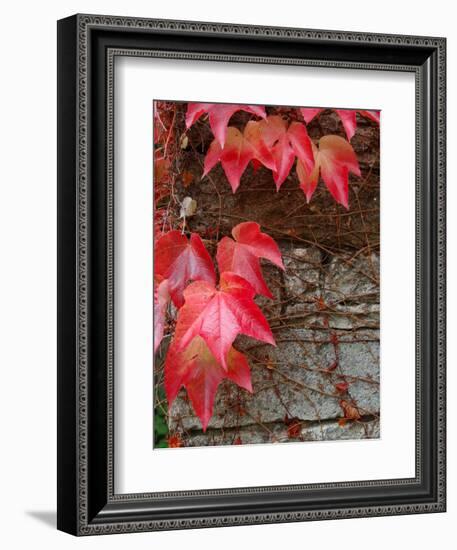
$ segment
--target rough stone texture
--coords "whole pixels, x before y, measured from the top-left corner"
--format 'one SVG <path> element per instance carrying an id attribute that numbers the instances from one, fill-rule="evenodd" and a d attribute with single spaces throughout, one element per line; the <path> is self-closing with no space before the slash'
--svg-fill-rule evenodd
<path id="1" fill-rule="evenodd" d="M 299 442 L 306 441 L 374 439 L 380 437 L 380 428 L 378 419 L 353 423 L 341 426 L 335 421 L 313 424 L 304 422 L 296 424 L 297 428 L 293 433 L 283 424 L 278 423 L 266 426 L 251 425 L 243 428 L 242 432 L 233 429 L 223 431 L 210 429 L 205 433 L 196 433 L 187 441 L 188 446 L 224 445 L 229 444 L 244 444 Z"/>

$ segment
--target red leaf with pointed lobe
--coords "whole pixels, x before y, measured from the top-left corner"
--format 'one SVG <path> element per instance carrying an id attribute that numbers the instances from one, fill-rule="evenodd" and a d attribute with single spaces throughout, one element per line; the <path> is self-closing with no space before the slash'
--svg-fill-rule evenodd
<path id="1" fill-rule="evenodd" d="M 308 170 L 312 170 L 314 163 L 314 159 L 312 149 L 312 143 L 308 135 L 305 125 L 298 122 L 292 122 L 288 128 L 286 121 L 279 116 L 275 115 L 266 117 L 267 119 L 258 123 L 264 142 L 271 148 L 276 167 L 273 171 L 273 176 L 278 191 L 289 174 L 296 156 L 306 166 Z"/>
<path id="2" fill-rule="evenodd" d="M 173 230 L 160 237 L 156 244 L 155 251 L 155 274 L 159 275 L 163 278 L 168 280 L 169 292 L 174 303 L 178 308 L 182 306 L 183 302 L 183 291 L 186 285 L 190 281 L 205 281 L 214 285 L 216 278 L 213 264 L 211 258 L 198 234 L 192 233 L 189 241 L 186 236 L 177 230 Z"/>
<path id="3" fill-rule="evenodd" d="M 215 358 L 227 372 L 228 362 L 227 357 L 229 350 L 237 335 L 242 334 L 276 346 L 269 324 L 254 301 L 255 291 L 246 280 L 231 272 L 223 272 L 220 277 L 219 291 L 212 284 L 202 281 L 194 282 L 187 287 L 184 292 L 185 303 L 179 312 L 177 322 L 177 331 L 182 324 L 188 328 L 180 339 L 179 349 L 183 350 L 198 334 L 204 339 Z"/>
<path id="4" fill-rule="evenodd" d="M 319 176 L 319 172 L 328 189 L 337 202 L 348 208 L 348 174 L 351 172 L 360 177 L 361 173 L 355 153 L 349 142 L 338 136 L 332 135 L 322 136 L 319 142 L 319 148 L 313 145 L 313 149 L 315 161 L 315 165 L 312 171 L 307 170 L 303 163 L 297 163 L 297 172 L 301 187 L 305 194 L 308 202 L 309 202 L 314 192 L 318 182 Z"/>
<path id="5" fill-rule="evenodd" d="M 356 130 L 357 125 L 356 116 L 357 111 L 361 115 L 374 121 L 379 124 L 380 120 L 380 111 L 372 110 L 337 109 L 334 110 L 339 116 L 343 124 L 348 140 L 351 140 Z M 300 111 L 307 125 L 316 116 L 325 109 L 309 108 L 300 108 Z"/>
<path id="6" fill-rule="evenodd" d="M 211 144 L 205 157 L 203 177 L 207 175 L 212 168 L 220 161 L 234 193 L 240 184 L 240 179 L 244 171 L 251 160 L 256 160 L 260 162 L 270 169 L 275 169 L 275 164 L 274 159 L 270 151 L 262 138 L 259 123 L 253 121 L 249 121 L 244 130 L 243 134 L 237 129 L 233 127 L 228 127 L 225 145 L 223 148 L 215 139 Z"/>
<path id="7" fill-rule="evenodd" d="M 184 350 L 179 349 L 180 336 L 189 327 L 185 327 L 181 324 L 167 354 L 165 365 L 165 388 L 169 407 L 171 406 L 180 388 L 185 387 L 194 410 L 202 424 L 203 431 L 205 431 L 213 412 L 214 401 L 219 383 L 224 379 L 230 379 L 241 387 L 252 393 L 251 374 L 246 357 L 231 346 L 228 352 L 226 372 L 219 364 L 201 336 L 195 336 Z"/>
<path id="8" fill-rule="evenodd" d="M 349 140 L 353 137 L 356 129 L 356 111 L 351 109 L 340 109 L 342 110 L 335 109 L 343 124 L 344 129 L 347 136 Z M 300 108 L 300 111 L 306 123 L 307 124 L 325 109 L 319 108 Z"/>
<path id="9" fill-rule="evenodd" d="M 357 124 L 356 117 L 356 111 L 351 109 L 335 110 L 341 119 L 348 140 L 351 140 L 355 133 Z"/>
<path id="10" fill-rule="evenodd" d="M 242 110 L 262 118 L 266 118 L 265 108 L 262 106 L 249 105 L 229 104 L 193 103 L 189 103 L 186 115 L 186 127 L 189 128 L 199 119 L 202 114 L 208 113 L 209 117 L 210 126 L 214 136 L 219 144 L 223 148 L 225 144 L 227 127 L 230 119 L 235 112 Z"/>
<path id="11" fill-rule="evenodd" d="M 300 111 L 306 124 L 308 124 L 316 116 L 322 111 L 325 109 L 319 108 L 300 108 Z"/>
<path id="12" fill-rule="evenodd" d="M 219 242 L 217 250 L 217 262 L 221 273 L 228 271 L 232 272 L 247 280 L 252 286 L 257 293 L 272 298 L 274 298 L 267 286 L 262 276 L 259 258 L 265 258 L 284 270 L 281 254 L 278 246 L 272 237 L 260 231 L 260 225 L 254 222 L 245 222 L 239 224 L 232 229 L 232 233 L 234 240 L 229 237 L 225 237 Z"/>

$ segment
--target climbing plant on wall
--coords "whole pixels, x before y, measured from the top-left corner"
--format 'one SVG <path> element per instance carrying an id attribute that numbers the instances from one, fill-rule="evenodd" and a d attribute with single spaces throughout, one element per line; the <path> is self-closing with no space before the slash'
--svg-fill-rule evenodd
<path id="1" fill-rule="evenodd" d="M 349 174 L 361 177 L 358 160 L 350 141 L 356 132 L 357 114 L 379 124 L 379 113 L 375 111 L 336 110 L 345 130 L 346 138 L 332 134 L 324 135 L 314 142 L 308 134 L 307 125 L 321 115 L 322 109 L 298 108 L 275 108 L 251 105 L 187 103 L 185 115 L 185 131 L 176 136 L 176 108 L 173 102 L 155 102 L 154 117 L 154 349 L 158 350 L 164 337 L 168 336 L 168 347 L 165 351 L 164 386 L 170 407 L 181 388 L 185 388 L 193 408 L 205 432 L 211 418 L 218 385 L 226 378 L 250 393 L 253 389 L 248 358 L 234 347 L 235 338 L 241 334 L 275 347 L 275 339 L 266 317 L 254 300 L 258 294 L 272 300 L 273 295 L 263 276 L 260 259 L 265 259 L 281 270 L 285 269 L 279 248 L 275 240 L 254 221 L 246 221 L 233 226 L 231 236 L 218 237 L 218 227 L 210 228 L 217 237 L 216 250 L 211 255 L 201 236 L 187 229 L 186 218 L 192 214 L 196 202 L 189 197 L 180 203 L 179 215 L 171 211 L 166 199 L 174 193 L 174 185 L 179 180 L 184 187 L 196 182 L 194 174 L 181 169 L 175 163 L 180 150 L 188 146 L 187 130 L 198 124 L 209 125 L 213 138 L 205 150 L 201 178 L 208 178 L 215 167 L 220 164 L 232 192 L 237 193 L 244 174 L 249 165 L 255 170 L 262 166 L 270 172 L 278 193 L 293 169 L 307 202 L 311 202 L 318 185 L 324 185 L 336 203 L 347 209 L 349 205 Z M 243 125 L 230 125 L 232 117 L 241 111 L 246 115 Z M 338 391 L 345 392 L 344 381 Z"/>

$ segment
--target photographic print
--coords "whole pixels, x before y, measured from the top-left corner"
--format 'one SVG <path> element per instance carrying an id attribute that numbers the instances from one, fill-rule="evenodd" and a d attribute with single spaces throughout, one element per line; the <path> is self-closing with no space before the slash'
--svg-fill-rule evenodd
<path id="1" fill-rule="evenodd" d="M 154 277 L 154 448 L 160 448 L 371 439 L 380 438 L 380 111 L 322 106 L 313 107 L 181 102 L 159 100 L 153 101 Z"/>

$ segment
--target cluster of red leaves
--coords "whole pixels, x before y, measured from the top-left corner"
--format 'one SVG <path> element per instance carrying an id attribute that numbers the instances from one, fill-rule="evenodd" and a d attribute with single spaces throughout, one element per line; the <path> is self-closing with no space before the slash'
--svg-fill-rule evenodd
<path id="1" fill-rule="evenodd" d="M 250 368 L 246 357 L 232 346 L 239 333 L 275 346 L 275 341 L 267 321 L 254 300 L 256 294 L 273 298 L 263 278 L 259 260 L 263 257 L 284 270 L 280 251 L 275 241 L 254 222 L 241 223 L 232 229 L 233 238 L 223 237 L 217 246 L 216 259 L 220 275 L 218 284 L 213 262 L 200 236 L 192 232 L 189 238 L 178 230 L 163 231 L 168 213 L 158 206 L 159 201 L 171 193 L 172 182 L 171 167 L 173 154 L 175 118 L 176 112 L 171 104 L 156 101 L 154 114 L 155 226 L 154 294 L 154 351 L 158 348 L 164 336 L 171 302 L 177 308 L 176 325 L 165 361 L 165 388 L 170 407 L 182 386 L 186 389 L 191 403 L 205 430 L 212 415 L 216 391 L 222 380 L 227 379 L 252 393 Z M 325 135 L 316 144 L 310 139 L 306 126 L 322 109 L 298 109 L 304 123 L 294 119 L 290 124 L 278 114 L 268 115 L 264 106 L 251 105 L 188 103 L 185 122 L 188 129 L 206 114 L 214 137 L 205 156 L 203 178 L 220 162 L 233 191 L 238 189 L 242 175 L 251 162 L 256 170 L 261 165 L 270 170 L 278 192 L 295 164 L 300 185 L 309 203 L 321 178 L 336 201 L 348 208 L 348 177 L 350 172 L 360 177 L 358 162 L 350 141 L 356 130 L 356 110 L 336 110 L 344 126 L 348 141 L 336 135 Z M 242 130 L 229 125 L 231 116 L 240 110 L 257 117 L 248 121 Z M 358 411 L 344 400 L 340 400 L 345 419 L 356 419 Z M 379 111 L 357 111 L 361 115 L 379 123 Z M 299 428 L 293 422 L 289 428 L 289 437 L 298 437 Z M 343 382 L 335 387 L 341 395 L 347 392 L 347 383 Z M 169 445 L 181 446 L 179 437 Z M 184 186 L 188 178 L 183 174 Z"/>
<path id="2" fill-rule="evenodd" d="M 348 140 L 335 135 L 322 136 L 318 144 L 314 144 L 308 134 L 306 126 L 324 109 L 303 108 L 299 109 L 304 122 L 293 121 L 290 125 L 280 115 L 267 115 L 263 106 L 189 103 L 186 118 L 186 125 L 189 129 L 204 113 L 208 113 L 209 123 L 215 137 L 208 150 L 205 158 L 203 177 L 207 175 L 219 161 L 220 162 L 233 191 L 238 189 L 241 177 L 251 161 L 256 169 L 260 164 L 271 170 L 278 191 L 290 172 L 296 159 L 296 172 L 302 189 L 309 203 L 317 186 L 320 177 L 336 201 L 348 209 L 348 177 L 350 172 L 360 178 L 360 170 L 354 150 L 349 142 L 356 130 L 356 113 L 379 123 L 379 112 L 347 109 L 343 110 L 336 110 L 343 124 Z M 262 120 L 250 120 L 245 126 L 243 131 L 228 125 L 232 115 L 241 109 L 260 118 Z"/>
<path id="3" fill-rule="evenodd" d="M 171 300 L 178 309 L 176 327 L 165 360 L 165 388 L 169 405 L 174 401 L 181 387 L 185 387 L 193 407 L 205 431 L 211 417 L 217 388 L 223 379 L 228 379 L 252 393 L 250 370 L 246 357 L 232 346 L 239 333 L 275 346 L 275 341 L 268 323 L 254 299 L 256 293 L 272 296 L 262 276 L 259 258 L 266 258 L 284 270 L 279 248 L 271 237 L 260 231 L 259 225 L 254 222 L 245 222 L 234 227 L 232 232 L 234 239 L 225 237 L 219 242 L 216 257 L 220 275 L 218 288 L 216 285 L 216 274 L 211 258 L 200 237 L 194 233 L 188 238 L 175 229 L 160 237 L 155 248 L 154 329 L 154 349 L 158 348 L 163 337 L 168 305 Z"/>

